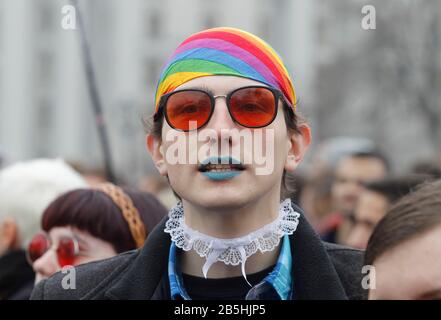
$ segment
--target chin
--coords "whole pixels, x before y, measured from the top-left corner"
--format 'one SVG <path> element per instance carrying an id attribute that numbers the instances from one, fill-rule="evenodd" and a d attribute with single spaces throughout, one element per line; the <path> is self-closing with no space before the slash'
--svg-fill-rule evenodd
<path id="1" fill-rule="evenodd" d="M 190 201 L 202 207 L 213 210 L 219 210 L 224 211 L 224 210 L 241 208 L 242 207 L 250 202 L 252 198 L 249 193 L 242 192 L 232 189 L 228 190 L 206 190 L 194 195 Z"/>
<path id="2" fill-rule="evenodd" d="M 49 276 L 44 276 L 38 273 L 37 273 L 35 277 L 35 279 L 34 284 L 36 285 L 43 280 L 47 279 L 48 277 Z"/>

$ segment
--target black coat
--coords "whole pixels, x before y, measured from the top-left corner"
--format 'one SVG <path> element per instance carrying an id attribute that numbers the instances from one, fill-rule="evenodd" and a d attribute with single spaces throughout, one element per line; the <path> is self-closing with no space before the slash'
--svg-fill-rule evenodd
<path id="1" fill-rule="evenodd" d="M 16 250 L 9 252 L 0 257 L 0 300 L 4 299 L 7 300 L 28 300 L 31 294 L 33 287 L 35 275 L 32 268 L 26 259 L 25 251 L 21 250 Z"/>
<path id="2" fill-rule="evenodd" d="M 82 265 L 76 267 L 76 289 L 66 290 L 62 288 L 62 279 L 67 275 L 58 273 L 37 285 L 33 292 L 31 299 L 169 299 L 170 295 L 168 288 L 167 268 L 170 243 L 170 235 L 163 232 L 166 218 L 152 231 L 143 248 L 125 253 L 109 259 Z M 361 287 L 363 251 L 322 242 L 302 214 L 300 218 L 297 230 L 290 238 L 293 261 L 293 268 L 294 290 L 296 299 L 363 299 L 366 293 Z M 301 212 L 300 208 L 295 207 L 296 211 Z"/>

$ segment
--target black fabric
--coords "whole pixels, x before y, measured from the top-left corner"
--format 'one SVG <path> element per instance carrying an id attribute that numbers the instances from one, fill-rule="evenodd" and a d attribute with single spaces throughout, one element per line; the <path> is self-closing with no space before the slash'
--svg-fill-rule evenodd
<path id="1" fill-rule="evenodd" d="M 21 250 L 13 250 L 0 257 L 0 299 L 17 299 L 22 300 L 29 299 L 33 287 L 33 283 L 35 275 L 32 268 L 26 259 L 25 251 Z"/>
<path id="2" fill-rule="evenodd" d="M 60 284 L 64 275 L 58 272 L 50 278 L 41 282 L 34 290 L 31 299 L 170 299 L 170 292 L 168 286 L 167 272 L 170 243 L 170 236 L 163 231 L 166 218 L 151 232 L 144 246 L 140 249 L 105 260 L 86 264 L 76 267 L 77 285 L 77 290 L 63 290 Z M 294 284 L 295 299 L 362 299 L 366 292 L 361 288 L 363 251 L 322 242 L 304 217 L 300 208 L 295 206 L 295 210 L 301 213 L 297 230 L 290 238 L 293 263 L 292 273 Z"/>
<path id="3" fill-rule="evenodd" d="M 251 288 L 244 278 L 243 276 L 215 279 L 210 278 L 206 279 L 202 277 L 198 277 L 186 274 L 182 274 L 185 289 L 190 297 L 195 300 L 244 300 L 248 292 Z M 276 267 L 274 265 L 257 273 L 247 275 L 247 279 L 252 286 L 256 285 L 260 282 Z"/>

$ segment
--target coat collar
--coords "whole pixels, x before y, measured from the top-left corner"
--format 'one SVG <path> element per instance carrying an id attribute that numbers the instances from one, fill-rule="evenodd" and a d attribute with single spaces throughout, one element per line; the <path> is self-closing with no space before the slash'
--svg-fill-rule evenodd
<path id="1" fill-rule="evenodd" d="M 290 238 L 293 261 L 293 275 L 295 299 L 347 299 L 344 289 L 329 256 L 320 239 L 304 217 L 302 210 L 293 204 L 294 209 L 301 214 L 297 231 Z M 140 250 L 123 276 L 113 283 L 105 293 L 106 297 L 113 299 L 122 299 L 147 300 L 151 298 L 167 270 L 170 244 L 170 236 L 164 232 L 165 224 L 167 217 L 165 217 L 150 234 L 144 246 Z"/>

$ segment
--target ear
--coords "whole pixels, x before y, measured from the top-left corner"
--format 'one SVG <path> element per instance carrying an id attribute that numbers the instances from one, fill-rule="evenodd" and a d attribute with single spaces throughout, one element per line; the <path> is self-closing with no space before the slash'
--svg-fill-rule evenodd
<path id="1" fill-rule="evenodd" d="M 11 218 L 5 218 L 2 223 L 0 227 L 0 238 L 1 236 L 2 247 L 3 251 L 10 251 L 8 250 L 16 249 L 20 247 L 20 244 L 18 228 L 17 224 L 15 220 Z"/>
<path id="2" fill-rule="evenodd" d="M 150 134 L 146 135 L 146 140 L 147 148 L 150 154 L 157 169 L 162 176 L 166 176 L 167 174 L 167 169 L 166 164 L 164 158 L 162 143 L 161 139 Z"/>
<path id="3" fill-rule="evenodd" d="M 310 127 L 306 124 L 300 124 L 299 127 L 300 135 L 299 133 L 295 133 L 291 135 L 289 140 L 287 158 L 286 157 L 285 167 L 284 167 L 286 171 L 294 171 L 298 166 L 301 162 L 310 144 L 311 140 L 311 132 Z"/>

